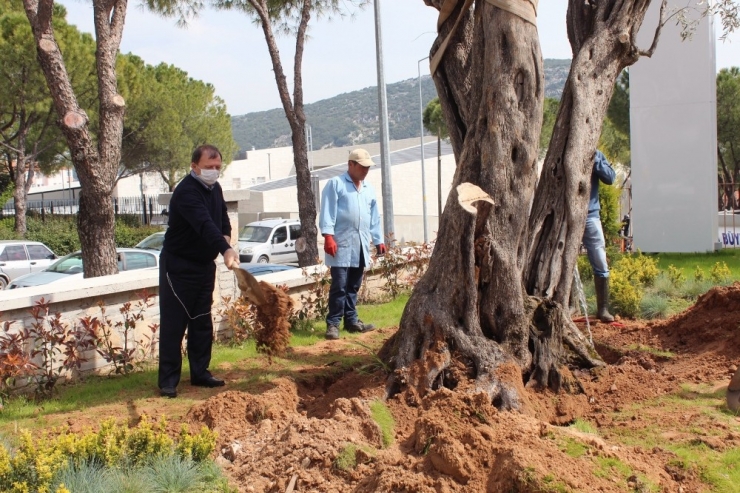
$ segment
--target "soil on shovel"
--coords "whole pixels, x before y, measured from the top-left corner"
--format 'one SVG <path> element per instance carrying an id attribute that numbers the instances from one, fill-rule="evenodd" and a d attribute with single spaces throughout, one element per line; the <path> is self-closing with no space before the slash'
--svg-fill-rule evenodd
<path id="1" fill-rule="evenodd" d="M 578 396 L 526 390 L 527 413 L 498 412 L 484 395 L 473 392 L 464 368 L 452 368 L 458 387 L 432 392 L 420 401 L 406 400 L 403 393 L 385 402 L 395 421 L 394 435 L 385 437 L 372 412 L 384 393 L 385 373 L 352 370 L 337 376 L 299 380 L 277 378 L 260 394 L 226 390 L 194 406 L 185 417 L 192 425 L 204 424 L 219 432 L 218 460 L 240 492 L 475 492 L 542 491 L 543 478 L 552 480 L 550 491 L 606 492 L 647 491 L 686 492 L 707 491 L 697 473 L 675 467 L 676 455 L 663 448 L 625 445 L 618 440 L 623 430 L 642 430 L 658 425 L 673 443 L 698 441 L 718 450 L 740 446 L 739 420 L 731 427 L 690 408 L 650 404 L 658 398 L 681 391 L 683 384 L 699 384 L 719 389 L 726 386 L 740 358 L 740 285 L 714 288 L 689 309 L 667 321 L 648 323 L 636 321 L 591 325 L 594 343 L 609 366 L 597 371 L 576 373 L 586 392 Z M 343 339 L 290 350 L 305 356 L 321 353 L 341 354 L 351 351 L 350 343 Z M 567 426 L 579 418 L 592 424 L 598 432 L 586 433 Z M 623 477 L 603 464 L 624 464 L 631 473 Z M 640 411 L 629 414 L 619 413 L 640 404 Z M 388 338 L 395 329 L 384 329 L 382 334 Z"/>

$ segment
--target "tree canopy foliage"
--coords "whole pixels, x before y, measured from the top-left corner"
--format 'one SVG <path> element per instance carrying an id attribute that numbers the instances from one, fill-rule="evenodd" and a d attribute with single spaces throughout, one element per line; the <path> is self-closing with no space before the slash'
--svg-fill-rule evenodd
<path id="1" fill-rule="evenodd" d="M 25 206 L 28 191 L 32 184 L 35 172 L 51 173 L 68 162 L 64 157 L 67 148 L 64 137 L 56 123 L 57 118 L 50 93 L 35 55 L 35 43 L 32 31 L 20 2 L 10 1 L 0 7 L 0 146 L 2 150 L 4 170 L 14 187 L 15 221 L 15 233 L 22 236 L 26 233 Z M 70 82 L 77 92 L 91 104 L 95 86 L 94 65 L 95 44 L 90 34 L 83 34 L 65 21 L 66 11 L 63 6 L 55 5 L 54 10 L 53 24 L 60 46 L 67 60 Z"/>
<path id="2" fill-rule="evenodd" d="M 718 138 L 717 146 L 720 181 L 725 183 L 725 191 L 727 203 L 722 205 L 738 208 L 738 201 L 735 195 L 738 188 L 737 184 L 740 177 L 740 68 L 734 67 L 727 69 L 722 69 L 717 76 L 717 130 Z"/>
<path id="3" fill-rule="evenodd" d="M 131 54 L 119 57 L 118 68 L 120 92 L 128 101 L 124 127 L 120 178 L 140 172 L 151 171 L 159 173 L 166 182 L 171 190 L 189 169 L 191 151 L 198 145 L 208 143 L 216 146 L 221 150 L 225 163 L 230 162 L 238 147 L 232 136 L 231 122 L 224 101 L 216 95 L 212 85 L 192 78 L 184 71 L 172 65 L 162 64 L 155 66 L 147 65 L 137 56 Z"/>

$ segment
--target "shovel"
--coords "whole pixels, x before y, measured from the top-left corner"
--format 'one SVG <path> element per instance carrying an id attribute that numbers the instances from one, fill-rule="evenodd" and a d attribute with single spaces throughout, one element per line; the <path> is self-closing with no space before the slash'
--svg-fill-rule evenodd
<path id="1" fill-rule="evenodd" d="M 239 288 L 244 296 L 253 303 L 258 306 L 264 306 L 267 302 L 267 298 L 258 280 L 250 273 L 240 267 L 238 262 L 234 262 L 228 267 L 235 272 Z"/>

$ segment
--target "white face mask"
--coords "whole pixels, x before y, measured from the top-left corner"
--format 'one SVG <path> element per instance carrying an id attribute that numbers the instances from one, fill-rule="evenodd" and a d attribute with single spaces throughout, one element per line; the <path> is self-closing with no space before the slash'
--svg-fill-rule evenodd
<path id="1" fill-rule="evenodd" d="M 205 184 L 210 186 L 216 183 L 220 175 L 220 171 L 213 169 L 202 169 L 199 177 Z"/>

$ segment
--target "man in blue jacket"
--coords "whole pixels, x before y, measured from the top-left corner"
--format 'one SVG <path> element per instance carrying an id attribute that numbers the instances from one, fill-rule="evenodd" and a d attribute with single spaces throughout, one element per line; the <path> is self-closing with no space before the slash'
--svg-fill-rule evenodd
<path id="1" fill-rule="evenodd" d="M 356 149 L 350 153 L 348 160 L 348 171 L 342 175 L 329 180 L 322 191 L 319 227 L 324 240 L 325 263 L 330 269 L 332 280 L 329 294 L 326 339 L 334 340 L 339 338 L 339 324 L 344 316 L 344 328 L 349 332 L 368 332 L 375 327 L 371 324 L 364 324 L 358 317 L 356 310 L 357 294 L 362 283 L 364 269 L 368 264 L 370 257 L 370 243 L 375 243 L 378 255 L 384 254 L 386 249 L 383 240 L 376 196 L 372 186 L 364 182 L 370 168 L 374 163 L 365 149 Z"/>
<path id="2" fill-rule="evenodd" d="M 604 154 L 597 150 L 595 154 L 591 180 L 590 197 L 588 207 L 588 213 L 583 238 L 583 243 L 586 249 L 590 264 L 593 270 L 597 301 L 597 318 L 603 322 L 614 322 L 614 317 L 608 312 L 609 296 L 609 269 L 607 261 L 604 236 L 600 218 L 599 187 L 600 182 L 610 185 L 614 182 L 616 174 Z"/>
<path id="3" fill-rule="evenodd" d="M 210 363 L 213 335 L 211 311 L 216 269 L 214 260 L 221 253 L 227 266 L 239 262 L 239 255 L 230 245 L 231 227 L 221 187 L 217 182 L 222 164 L 221 153 L 215 146 L 203 145 L 194 150 L 191 161 L 191 172 L 177 185 L 170 202 L 168 226 L 160 256 L 159 292 L 160 312 L 159 374 L 158 380 L 161 396 L 175 398 L 182 365 L 181 346 L 186 327 L 188 331 L 187 350 L 192 386 L 217 387 L 224 385 L 224 381 L 213 376 L 208 369 Z"/>

